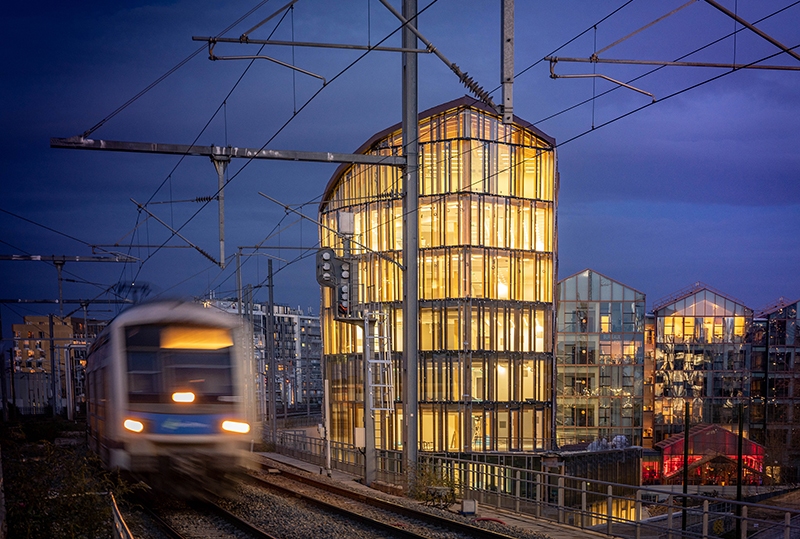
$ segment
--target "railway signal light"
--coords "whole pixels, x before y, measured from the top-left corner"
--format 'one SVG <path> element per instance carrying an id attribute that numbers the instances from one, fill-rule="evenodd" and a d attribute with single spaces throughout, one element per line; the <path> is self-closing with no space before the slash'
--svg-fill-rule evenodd
<path id="1" fill-rule="evenodd" d="M 337 301 L 339 314 L 345 315 L 349 313 L 350 305 L 350 263 L 341 260 L 341 264 L 338 265 Z"/>
<path id="2" fill-rule="evenodd" d="M 319 284 L 323 286 L 335 288 L 335 297 L 337 313 L 341 316 L 346 316 L 350 314 L 352 281 L 351 272 L 351 263 L 347 260 L 335 256 L 334 250 L 330 248 L 322 248 L 317 253 L 316 260 L 317 268 L 316 277 Z"/>
<path id="3" fill-rule="evenodd" d="M 324 248 L 317 251 L 316 262 L 317 269 L 316 276 L 317 280 L 320 285 L 325 286 L 332 287 L 336 286 L 335 277 L 335 272 L 334 268 L 337 260 L 333 249 L 328 248 Z"/>

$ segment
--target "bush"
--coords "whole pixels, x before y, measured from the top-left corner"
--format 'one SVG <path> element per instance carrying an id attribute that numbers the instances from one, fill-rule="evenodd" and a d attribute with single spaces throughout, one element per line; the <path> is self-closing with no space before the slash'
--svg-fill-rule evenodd
<path id="1" fill-rule="evenodd" d="M 56 446 L 54 442 L 61 431 L 58 422 L 46 421 L 38 424 L 32 423 L 8 426 L 3 429 L 2 454 L 6 516 L 9 537 L 20 538 L 92 539 L 109 537 L 113 523 L 109 491 L 120 497 L 130 492 L 130 488 L 115 474 L 103 471 L 96 456 L 90 453 L 85 444 L 70 446 Z"/>
<path id="2" fill-rule="evenodd" d="M 416 468 L 413 485 L 412 489 L 409 494 L 412 498 L 419 500 L 425 500 L 428 494 L 427 487 L 446 487 L 455 493 L 457 485 L 455 481 L 443 473 L 442 469 L 436 467 L 431 463 L 424 463 Z"/>

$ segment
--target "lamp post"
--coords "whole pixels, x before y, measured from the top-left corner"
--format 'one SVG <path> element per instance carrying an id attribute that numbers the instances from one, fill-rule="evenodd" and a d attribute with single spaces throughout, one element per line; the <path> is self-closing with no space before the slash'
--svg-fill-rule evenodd
<path id="1" fill-rule="evenodd" d="M 737 463 L 737 493 L 736 498 L 737 502 L 736 509 L 736 536 L 741 538 L 742 494 L 743 468 L 743 451 L 744 405 L 741 399 L 738 404 L 738 424 Z"/>
<path id="2" fill-rule="evenodd" d="M 687 398 L 684 403 L 684 435 L 683 468 L 683 490 L 682 513 L 682 531 L 685 532 L 687 525 L 687 511 L 689 471 L 688 468 L 689 446 L 689 436 L 690 412 L 690 402 Z"/>

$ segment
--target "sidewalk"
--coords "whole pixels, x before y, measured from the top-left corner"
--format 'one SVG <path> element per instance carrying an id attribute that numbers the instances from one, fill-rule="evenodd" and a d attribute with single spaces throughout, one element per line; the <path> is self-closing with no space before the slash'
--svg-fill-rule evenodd
<path id="1" fill-rule="evenodd" d="M 503 522 L 508 525 L 546 535 L 553 539 L 578 539 L 582 538 L 591 539 L 610 538 L 607 535 L 588 530 L 583 530 L 570 526 L 559 524 L 548 520 L 538 519 L 524 515 L 519 515 L 512 512 L 478 504 L 476 518 L 485 518 Z M 276 453 L 259 453 L 266 457 L 290 466 L 301 469 L 313 474 L 325 474 L 325 470 L 316 465 L 299 460 Z M 331 470 L 331 478 L 338 482 L 344 483 L 359 490 L 363 490 L 367 494 L 373 494 L 379 492 L 364 485 L 357 480 L 361 478 L 336 470 Z M 458 511 L 460 506 L 453 505 L 449 510 Z"/>

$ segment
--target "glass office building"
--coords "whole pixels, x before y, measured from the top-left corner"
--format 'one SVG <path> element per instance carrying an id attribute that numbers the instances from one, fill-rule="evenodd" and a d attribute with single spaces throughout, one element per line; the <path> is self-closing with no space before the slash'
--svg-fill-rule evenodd
<path id="1" fill-rule="evenodd" d="M 328 183 L 319 211 L 322 247 L 332 247 L 338 256 L 345 256 L 345 243 L 338 229 L 341 214 L 353 214 L 354 232 L 348 243 L 350 269 L 355 282 L 352 309 L 387 313 L 393 346 L 395 395 L 402 395 L 400 368 L 403 328 L 403 264 L 419 275 L 418 336 L 418 435 L 420 450 L 464 452 L 530 450 L 547 446 L 551 436 L 554 326 L 553 307 L 557 256 L 556 211 L 558 186 L 554 140 L 521 119 L 505 126 L 496 112 L 466 96 L 419 114 L 419 260 L 402 260 L 403 203 L 402 170 L 394 166 L 342 165 Z M 322 318 L 326 374 L 331 384 L 331 438 L 352 443 L 355 428 L 363 426 L 363 331 L 357 325 L 341 321 L 334 299 L 334 289 L 323 289 Z M 403 404 L 397 400 L 395 413 L 376 414 L 377 447 L 402 449 Z M 403 155 L 401 126 L 397 125 L 371 137 L 357 152 L 376 155 Z"/>
<path id="2" fill-rule="evenodd" d="M 644 363 L 645 294 L 622 284 L 590 269 L 587 269 L 558 282 L 556 417 L 558 446 L 594 444 L 596 448 L 642 445 L 643 385 Z"/>
<path id="3" fill-rule="evenodd" d="M 750 393 L 747 334 L 753 318 L 753 311 L 739 302 L 701 283 L 696 284 L 654 305 L 653 310 L 656 328 L 654 384 L 654 444 L 683 430 L 687 403 L 690 411 L 689 423 L 693 425 L 700 423 L 716 424 L 738 433 L 738 403 L 748 400 Z"/>
<path id="4" fill-rule="evenodd" d="M 791 301 L 782 298 L 762 309 L 756 314 L 751 333 L 752 348 L 751 355 L 751 399 L 749 405 L 750 438 L 766 446 L 772 458 L 772 463 L 777 461 L 785 466 L 789 461 L 796 468 L 800 462 L 800 431 L 796 427 L 800 422 L 800 338 L 800 320 L 798 316 L 799 301 Z"/>

